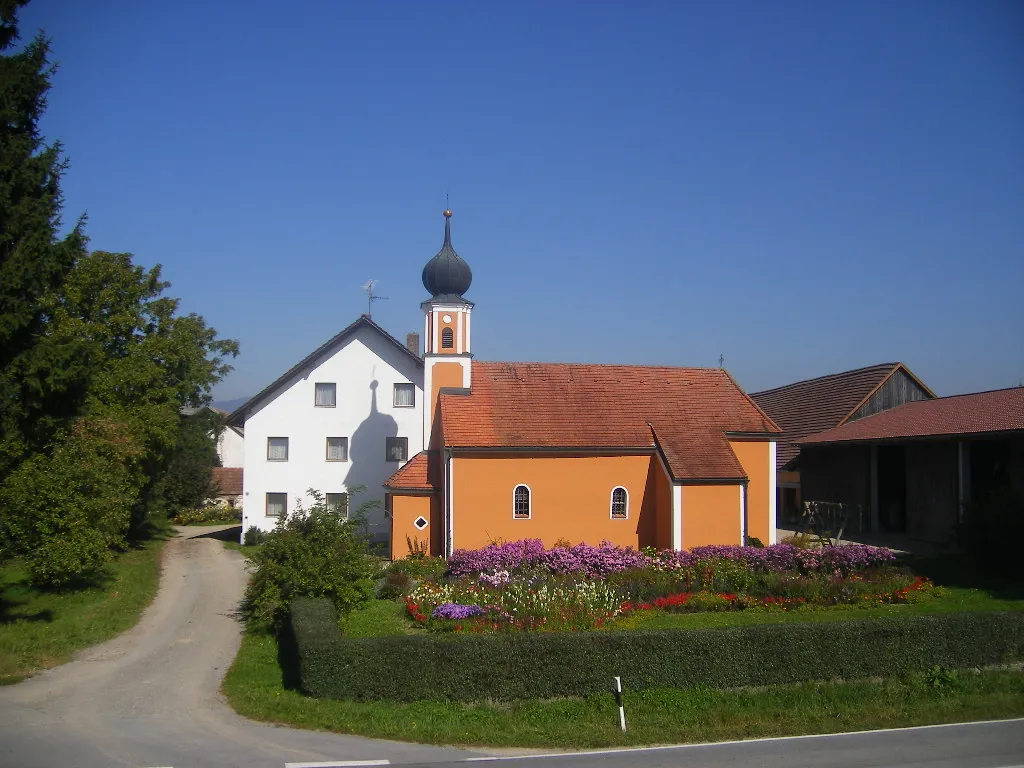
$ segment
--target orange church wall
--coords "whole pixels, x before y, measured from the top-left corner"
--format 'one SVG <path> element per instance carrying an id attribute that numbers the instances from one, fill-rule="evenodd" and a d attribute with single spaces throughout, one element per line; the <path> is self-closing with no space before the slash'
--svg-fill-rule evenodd
<path id="1" fill-rule="evenodd" d="M 697 546 L 716 544 L 739 544 L 741 536 L 740 521 L 740 485 L 683 485 L 682 490 L 682 547 L 687 550 Z"/>
<path id="2" fill-rule="evenodd" d="M 458 456 L 452 458 L 453 530 L 453 547 L 471 549 L 485 546 L 493 541 L 538 538 L 550 547 L 559 539 L 597 545 L 604 539 L 618 545 L 641 546 L 647 544 L 643 531 L 654 529 L 647 520 L 648 516 L 667 516 L 668 509 L 655 509 L 647 500 L 651 456 L 585 457 L 520 457 L 507 455 L 486 458 Z M 531 519 L 513 519 L 513 491 L 517 484 L 526 484 L 531 490 Z M 628 519 L 610 519 L 610 494 L 616 485 L 626 488 L 628 495 Z"/>
<path id="3" fill-rule="evenodd" d="M 427 495 L 407 496 L 391 494 L 391 559 L 402 559 L 410 554 L 408 541 L 429 541 L 428 555 L 434 556 L 442 553 L 436 542 L 440 541 L 442 521 L 438 509 L 431 509 L 438 506 L 432 502 L 432 497 Z M 430 524 L 423 530 L 418 530 L 413 523 L 420 515 L 428 520 Z"/>
<path id="4" fill-rule="evenodd" d="M 769 443 L 761 441 L 730 441 L 730 445 L 749 480 L 746 493 L 747 515 L 747 535 L 758 539 L 767 546 L 771 540 L 770 527 L 774 527 L 775 521 L 770 518 L 769 483 L 770 473 L 775 471 L 775 467 L 770 464 Z"/>
<path id="5" fill-rule="evenodd" d="M 429 400 L 423 406 L 434 412 L 430 421 L 431 428 L 427 440 L 430 448 L 435 449 L 440 448 L 441 435 L 438 427 L 440 419 L 438 408 L 438 396 L 440 389 L 450 387 L 459 388 L 463 387 L 463 368 L 460 363 L 452 362 L 436 362 L 431 365 L 431 391 Z"/>

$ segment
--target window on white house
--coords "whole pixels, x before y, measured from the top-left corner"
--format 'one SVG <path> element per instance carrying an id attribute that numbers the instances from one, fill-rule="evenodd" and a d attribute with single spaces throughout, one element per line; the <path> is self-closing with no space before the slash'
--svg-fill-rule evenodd
<path id="1" fill-rule="evenodd" d="M 386 461 L 406 461 L 408 457 L 408 438 L 404 437 L 386 437 Z"/>
<path id="2" fill-rule="evenodd" d="M 315 384 L 315 407 L 336 407 L 336 383 L 318 383 Z"/>
<path id="3" fill-rule="evenodd" d="M 326 437 L 326 461 L 348 461 L 348 437 Z"/>
<path id="4" fill-rule="evenodd" d="M 266 495 L 266 517 L 280 517 L 285 514 L 287 507 L 287 493 L 268 492 Z"/>
<path id="5" fill-rule="evenodd" d="M 347 519 L 348 515 L 348 493 L 326 493 L 326 505 L 329 510 L 336 511 L 342 516 Z"/>
<path id="6" fill-rule="evenodd" d="M 415 407 L 415 385 L 411 383 L 396 383 L 394 386 L 394 399 L 393 403 L 395 407 Z"/>
<path id="7" fill-rule="evenodd" d="M 628 495 L 626 489 L 622 487 L 616 487 L 611 491 L 610 514 L 612 519 L 627 519 L 628 515 Z"/>
<path id="8" fill-rule="evenodd" d="M 289 449 L 289 437 L 268 437 L 267 442 L 267 461 L 287 461 Z"/>
<path id="9" fill-rule="evenodd" d="M 529 488 L 525 485 L 517 485 L 514 490 L 513 503 L 513 513 L 514 519 L 529 519 L 531 515 L 531 493 Z"/>
<path id="10" fill-rule="evenodd" d="M 454 348 L 454 331 L 449 327 L 444 327 L 441 332 L 441 346 L 445 349 L 450 349 Z"/>

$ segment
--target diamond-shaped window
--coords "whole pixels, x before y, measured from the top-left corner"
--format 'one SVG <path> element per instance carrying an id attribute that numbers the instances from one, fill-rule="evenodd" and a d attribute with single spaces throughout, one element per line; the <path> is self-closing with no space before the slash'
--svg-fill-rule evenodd
<path id="1" fill-rule="evenodd" d="M 428 524 L 428 520 L 421 516 L 412 523 L 418 530 L 423 530 Z"/>

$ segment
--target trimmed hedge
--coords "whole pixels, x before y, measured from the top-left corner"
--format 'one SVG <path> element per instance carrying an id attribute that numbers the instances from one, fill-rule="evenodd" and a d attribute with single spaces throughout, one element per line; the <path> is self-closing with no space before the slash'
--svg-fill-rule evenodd
<path id="1" fill-rule="evenodd" d="M 313 697 L 406 702 L 420 700 L 484 701 L 584 696 L 608 690 L 614 674 L 622 677 L 624 687 L 633 690 L 655 687 L 728 687 L 781 684 L 820 679 L 890 677 L 940 666 L 962 668 L 1024 659 L 1024 612 L 963 613 L 826 622 L 738 626 L 713 629 L 554 633 L 531 632 L 478 635 L 438 635 L 351 639 L 341 636 L 333 607 L 328 601 L 302 598 L 291 603 L 291 624 L 297 650 L 302 690 Z"/>

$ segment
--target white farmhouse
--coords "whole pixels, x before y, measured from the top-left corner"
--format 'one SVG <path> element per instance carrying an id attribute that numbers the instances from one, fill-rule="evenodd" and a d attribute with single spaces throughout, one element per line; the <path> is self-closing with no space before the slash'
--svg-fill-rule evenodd
<path id="1" fill-rule="evenodd" d="M 224 426 L 216 440 L 216 451 L 221 467 L 234 468 L 244 468 L 244 436 L 242 428 L 235 426 Z M 218 410 L 223 417 L 227 418 L 229 414 Z"/>
<path id="2" fill-rule="evenodd" d="M 362 486 L 365 490 L 351 498 L 353 509 L 369 499 L 382 502 L 368 516 L 370 535 L 376 540 L 387 540 L 389 528 L 385 519 L 383 482 L 423 448 L 423 363 L 418 353 L 418 336 L 411 333 L 406 347 L 364 315 L 293 367 L 230 415 L 227 426 L 241 428 L 244 434 L 243 532 L 253 526 L 270 531 L 284 511 L 294 512 L 300 502 L 306 508 L 312 500 L 307 491 L 312 488 L 324 494 L 328 503 L 348 507 L 350 490 Z"/>

